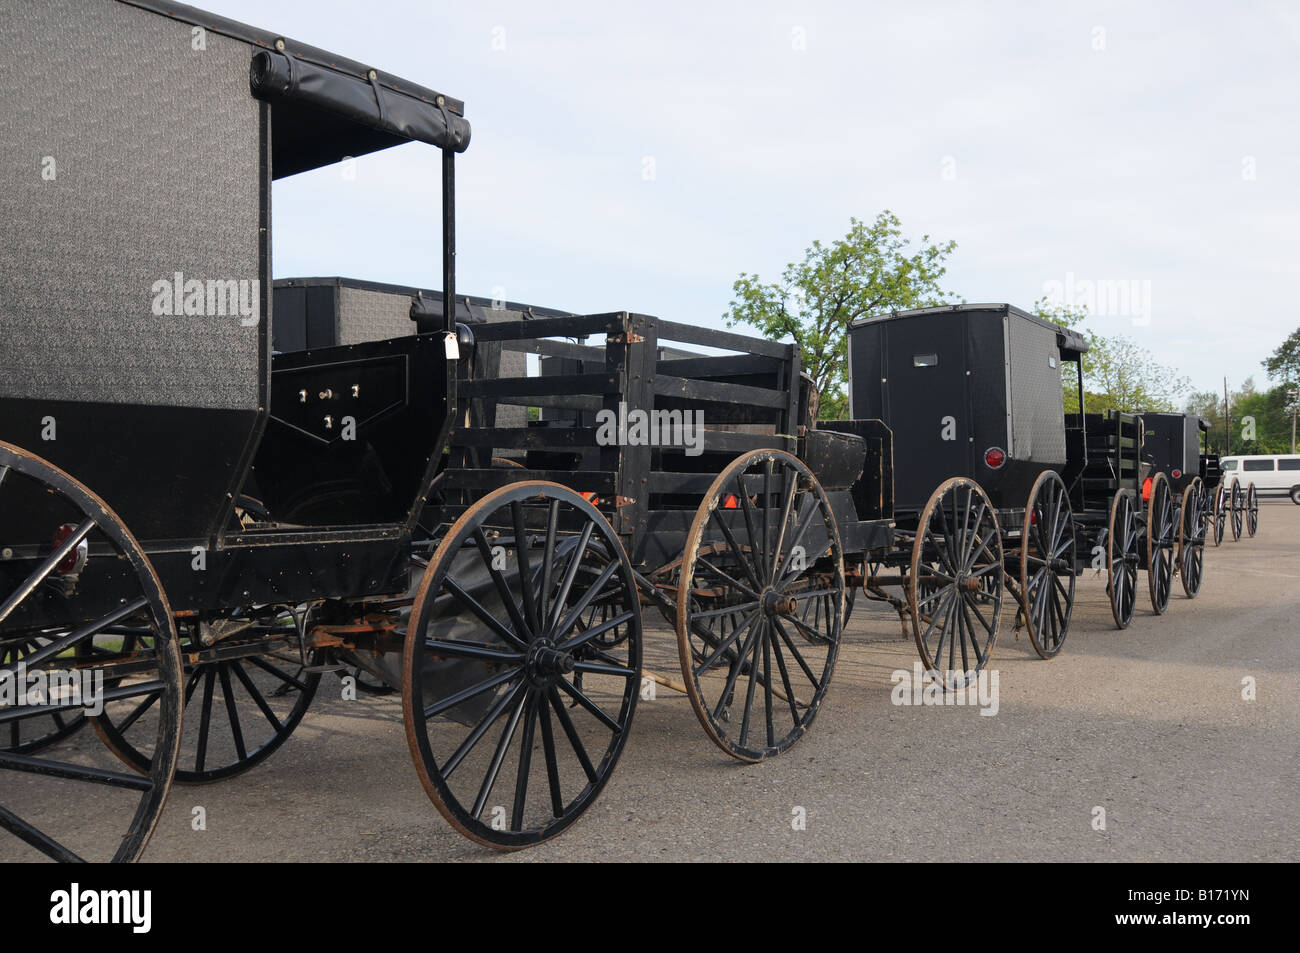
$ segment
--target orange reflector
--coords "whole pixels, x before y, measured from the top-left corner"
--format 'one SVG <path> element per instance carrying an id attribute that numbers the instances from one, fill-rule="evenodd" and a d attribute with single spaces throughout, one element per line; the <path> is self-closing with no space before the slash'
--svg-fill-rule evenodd
<path id="1" fill-rule="evenodd" d="M 1145 501 L 1149 501 L 1151 495 L 1151 491 L 1153 483 L 1153 477 L 1148 477 L 1144 481 L 1142 489 L 1142 499 Z"/>
<path id="2" fill-rule="evenodd" d="M 723 509 L 734 509 L 738 508 L 738 498 L 733 494 L 728 494 L 725 498 L 723 504 Z"/>
<path id="3" fill-rule="evenodd" d="M 593 505 L 599 505 L 599 498 L 595 492 L 585 491 L 580 494 L 582 497 Z"/>

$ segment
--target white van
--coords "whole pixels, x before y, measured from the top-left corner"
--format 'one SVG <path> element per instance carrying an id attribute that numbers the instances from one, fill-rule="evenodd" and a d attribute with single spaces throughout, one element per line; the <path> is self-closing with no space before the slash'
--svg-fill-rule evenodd
<path id="1" fill-rule="evenodd" d="M 1234 481 L 1240 483 L 1243 489 L 1253 482 L 1260 497 L 1289 497 L 1295 504 L 1300 505 L 1300 455 L 1246 455 L 1223 457 L 1220 462 L 1223 485 L 1229 489 Z"/>

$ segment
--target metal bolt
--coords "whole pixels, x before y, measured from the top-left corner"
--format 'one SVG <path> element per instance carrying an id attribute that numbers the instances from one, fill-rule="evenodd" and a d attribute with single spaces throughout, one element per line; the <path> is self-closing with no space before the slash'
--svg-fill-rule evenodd
<path id="1" fill-rule="evenodd" d="M 327 389 L 320 392 L 319 399 L 323 400 L 332 399 L 334 396 L 332 389 Z"/>
<path id="2" fill-rule="evenodd" d="M 285 50 L 286 46 L 285 42 L 283 38 L 277 38 L 275 41 L 275 48 L 279 51 L 283 52 Z"/>
<path id="3" fill-rule="evenodd" d="M 359 384 L 354 384 L 352 387 L 352 398 L 359 398 Z"/>
<path id="4" fill-rule="evenodd" d="M 299 397 L 300 403 L 306 403 L 308 398 L 308 392 L 304 389 L 299 391 Z"/>
<path id="5" fill-rule="evenodd" d="M 436 99 L 436 104 L 441 107 L 445 105 L 445 96 L 439 95 Z"/>
<path id="6" fill-rule="evenodd" d="M 12 558 L 13 554 L 13 550 L 7 547 L 0 551 L 0 557 L 7 559 Z"/>
<path id="7" fill-rule="evenodd" d="M 325 429 L 332 429 L 333 423 L 332 416 L 327 415 L 324 419 L 324 423 Z"/>
<path id="8" fill-rule="evenodd" d="M 377 79 L 377 74 L 374 69 L 370 69 L 367 73 L 367 79 L 373 81 Z"/>

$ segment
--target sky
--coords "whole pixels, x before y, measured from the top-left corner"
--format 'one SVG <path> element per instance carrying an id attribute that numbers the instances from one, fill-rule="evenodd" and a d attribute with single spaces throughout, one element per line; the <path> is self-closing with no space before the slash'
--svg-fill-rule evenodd
<path id="1" fill-rule="evenodd" d="M 943 284 L 959 299 L 1031 305 L 1046 294 L 1092 304 L 1094 330 L 1132 337 L 1201 390 L 1266 379 L 1260 363 L 1300 322 L 1300 2 L 989 3 L 608 3 L 199 0 L 206 9 L 339 53 L 463 100 L 474 138 L 458 162 L 458 289 L 462 292 L 584 312 L 631 310 L 719 328 L 738 273 L 773 279 L 812 242 L 843 237 L 851 222 L 892 209 L 909 237 L 958 242 Z M 274 194 L 275 276 L 335 275 L 438 288 L 440 281 L 438 152 L 411 144 L 358 160 L 351 179 L 338 166 L 281 180 Z"/>

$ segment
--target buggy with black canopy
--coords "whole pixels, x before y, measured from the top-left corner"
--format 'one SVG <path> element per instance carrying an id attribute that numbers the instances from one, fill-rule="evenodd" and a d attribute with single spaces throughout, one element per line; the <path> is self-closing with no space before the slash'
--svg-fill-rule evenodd
<path id="1" fill-rule="evenodd" d="M 895 520 L 934 553 L 937 577 L 952 573 L 949 539 L 967 539 L 966 512 L 978 513 L 976 538 L 988 538 L 1019 606 L 1018 619 L 1040 657 L 1051 658 L 1060 652 L 1070 627 L 1077 575 L 1104 558 L 1115 623 L 1123 629 L 1132 620 L 1138 567 L 1147 568 L 1152 606 L 1159 613 L 1167 608 L 1176 532 L 1166 482 L 1144 508 L 1139 507 L 1141 419 L 1128 413 L 1065 414 L 1062 364 L 1075 363 L 1080 403 L 1083 398 L 1081 359 L 1089 345 L 1078 333 L 1006 304 L 964 304 L 890 313 L 854 321 L 849 330 L 850 401 L 854 416 L 878 418 L 894 431 Z M 901 606 L 911 615 L 921 657 L 934 667 L 945 644 L 951 656 L 954 640 L 982 668 L 989 659 L 997 633 L 996 625 L 969 626 L 943 612 L 944 600 L 914 582 Z"/>
<path id="2" fill-rule="evenodd" d="M 3 845 L 58 859 L 136 859 L 144 848 L 173 781 L 196 784 L 235 776 L 267 758 L 301 722 L 324 673 L 353 671 L 402 694 L 405 730 L 419 778 L 439 812 L 467 837 L 501 850 L 530 846 L 565 831 L 598 797 L 624 749 L 642 682 L 642 603 L 658 607 L 673 624 L 685 688 L 710 738 L 735 758 L 755 762 L 787 750 L 810 726 L 830 683 L 843 624 L 846 573 L 892 545 L 885 429 L 839 434 L 813 424 L 815 394 L 801 384 L 798 348 L 625 312 L 579 315 L 522 308 L 487 317 L 455 292 L 455 159 L 471 139 L 462 102 L 362 64 L 179 4 L 142 0 L 57 1 L 9 10 L 1 78 L 13 96 L 4 158 L 21 169 L 34 142 L 52 161 L 4 191 L 0 212 L 11 238 L 0 286 L 0 588 L 0 679 L 47 690 L 0 697 L 0 724 L 34 728 L 0 753 L 0 826 L 14 836 Z M 439 293 L 342 281 L 270 280 L 273 180 L 414 140 L 441 150 L 443 282 Z M 567 373 L 530 374 L 527 356 L 581 362 Z M 51 738 L 86 708 L 101 746 L 87 733 Z M 651 439 L 627 418 L 668 421 L 669 439 Z M 554 411 L 608 415 L 594 427 Z M 353 307 L 375 320 L 358 332 Z M 705 351 L 682 357 L 668 341 Z M 104 764 L 106 750 L 131 770 Z"/>

